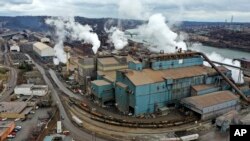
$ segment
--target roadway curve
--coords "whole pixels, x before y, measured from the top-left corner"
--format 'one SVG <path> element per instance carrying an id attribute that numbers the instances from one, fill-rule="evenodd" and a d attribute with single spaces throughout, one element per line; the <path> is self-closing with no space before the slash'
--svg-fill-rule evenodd
<path id="1" fill-rule="evenodd" d="M 83 97 L 79 95 L 74 94 L 73 92 L 66 88 L 58 78 L 55 72 L 51 69 L 49 69 L 49 71 L 50 75 L 61 91 L 63 92 L 70 97 L 71 97 L 81 100 L 83 99 Z"/>
<path id="2" fill-rule="evenodd" d="M 93 139 L 93 135 L 86 132 L 85 132 L 77 127 L 73 124 L 68 116 L 62 103 L 58 93 L 53 86 L 52 83 L 47 76 L 45 72 L 44 68 L 43 68 L 39 65 L 32 59 L 32 61 L 35 65 L 42 75 L 45 81 L 51 90 L 52 92 L 52 97 L 53 99 L 58 105 L 59 110 L 62 117 L 64 117 L 64 121 L 63 119 L 62 122 L 66 129 L 68 129 L 70 131 L 73 138 L 78 141 L 91 141 Z M 95 141 L 105 141 L 105 140 L 98 137 L 94 137 Z"/>

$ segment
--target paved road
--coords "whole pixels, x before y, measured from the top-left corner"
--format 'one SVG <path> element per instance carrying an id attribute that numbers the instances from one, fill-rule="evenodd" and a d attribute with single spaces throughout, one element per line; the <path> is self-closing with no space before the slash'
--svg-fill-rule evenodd
<path id="1" fill-rule="evenodd" d="M 66 94 L 67 95 L 74 98 L 81 100 L 83 99 L 83 97 L 79 95 L 75 94 L 64 86 L 60 80 L 58 78 L 54 70 L 50 69 L 49 70 L 50 76 L 51 76 L 54 82 L 56 82 L 56 83 L 60 90 Z"/>
<path id="2" fill-rule="evenodd" d="M 4 66 L 0 66 L 1 67 L 2 67 L 6 68 L 10 70 L 9 73 L 10 73 L 9 76 L 8 82 L 6 83 L 6 87 L 2 93 L 2 96 L 0 97 L 0 101 L 4 101 L 8 100 L 9 97 L 12 92 L 13 92 L 16 85 L 17 79 L 17 70 L 14 68 Z"/>
<path id="3" fill-rule="evenodd" d="M 4 64 L 6 65 L 0 66 L 1 67 L 3 67 L 9 69 L 10 71 L 8 82 L 6 84 L 6 88 L 4 90 L 6 91 L 2 92 L 2 96 L 0 97 L 0 101 L 4 101 L 8 100 L 9 97 L 12 92 L 13 92 L 17 82 L 17 70 L 14 68 L 10 67 L 10 61 L 8 57 L 8 51 L 7 44 L 5 44 L 4 47 L 5 49 L 3 53 L 4 60 Z"/>
<path id="4" fill-rule="evenodd" d="M 64 117 L 64 120 L 62 120 L 64 127 L 70 131 L 73 138 L 78 141 L 89 141 L 93 140 L 93 135 L 83 131 L 75 126 L 71 121 L 67 114 L 59 97 L 59 95 L 57 91 L 54 88 L 51 81 L 50 81 L 46 75 L 45 70 L 39 65 L 32 60 L 35 65 L 40 72 L 42 74 L 45 81 L 51 90 L 52 92 L 52 97 L 54 101 L 58 104 L 58 106 L 61 116 Z M 95 136 L 95 141 L 104 141 L 106 140 L 96 137 Z"/>

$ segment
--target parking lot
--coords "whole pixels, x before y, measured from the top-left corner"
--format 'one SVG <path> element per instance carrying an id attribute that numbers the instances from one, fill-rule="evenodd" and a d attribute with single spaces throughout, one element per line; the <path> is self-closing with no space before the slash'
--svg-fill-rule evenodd
<path id="1" fill-rule="evenodd" d="M 15 121 L 16 125 L 16 126 L 20 126 L 23 128 L 18 132 L 16 133 L 16 137 L 11 139 L 7 139 L 10 141 L 27 141 L 29 140 L 29 136 L 33 133 L 32 132 L 38 124 L 43 124 L 37 119 L 41 118 L 46 117 L 48 116 L 47 112 L 51 110 L 51 108 L 41 108 L 33 111 L 36 113 L 28 115 L 33 118 L 29 119 L 28 119 L 24 121 L 18 120 L 20 121 Z"/>

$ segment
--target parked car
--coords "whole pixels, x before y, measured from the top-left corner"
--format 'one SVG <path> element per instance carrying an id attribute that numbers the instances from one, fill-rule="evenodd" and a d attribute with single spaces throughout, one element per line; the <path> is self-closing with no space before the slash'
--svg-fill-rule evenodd
<path id="1" fill-rule="evenodd" d="M 2 118 L 1 121 L 6 121 L 8 119 L 6 118 Z"/>
<path id="2" fill-rule="evenodd" d="M 13 121 L 19 121 L 20 119 L 21 118 L 17 118 Z"/>
<path id="3" fill-rule="evenodd" d="M 6 137 L 9 138 L 15 138 L 15 135 L 12 135 L 10 134 Z"/>
<path id="4" fill-rule="evenodd" d="M 14 128 L 18 129 L 22 129 L 22 127 L 21 126 L 17 126 Z"/>

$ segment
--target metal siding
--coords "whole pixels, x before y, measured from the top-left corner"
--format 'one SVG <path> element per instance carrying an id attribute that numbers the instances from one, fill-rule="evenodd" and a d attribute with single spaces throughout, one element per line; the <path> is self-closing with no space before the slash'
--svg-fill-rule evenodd
<path id="1" fill-rule="evenodd" d="M 203 63 L 203 59 L 201 57 L 197 57 L 197 58 L 179 59 L 175 60 L 159 61 L 152 62 L 152 69 L 155 70 L 167 69 L 172 68 L 176 68 L 185 67 L 198 65 L 202 65 Z M 183 60 L 181 64 L 180 61 L 180 60 Z"/>
<path id="2" fill-rule="evenodd" d="M 197 95 L 202 95 L 214 92 L 218 91 L 222 88 L 218 87 L 212 87 L 214 88 L 204 89 L 196 92 Z"/>
<path id="3" fill-rule="evenodd" d="M 115 89 L 115 95 L 116 103 L 118 104 L 117 107 L 120 111 L 124 112 L 128 112 L 128 99 L 127 95 L 126 90 L 121 87 L 117 86 Z"/>

